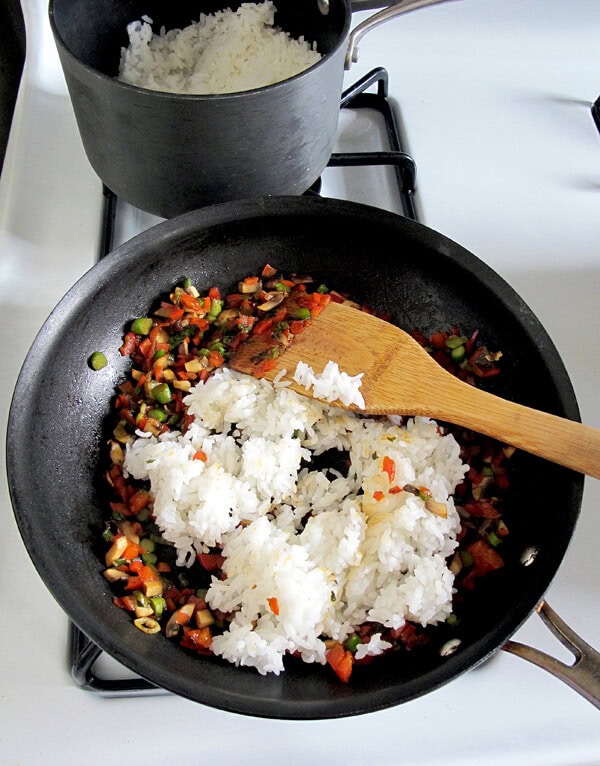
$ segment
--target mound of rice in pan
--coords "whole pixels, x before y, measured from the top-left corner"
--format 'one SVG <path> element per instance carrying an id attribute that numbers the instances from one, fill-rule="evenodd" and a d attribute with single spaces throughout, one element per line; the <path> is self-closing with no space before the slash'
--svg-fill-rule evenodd
<path id="1" fill-rule="evenodd" d="M 141 432 L 126 450 L 125 474 L 151 483 L 156 521 L 164 537 L 175 545 L 179 564 L 192 564 L 197 554 L 222 545 L 224 578 L 213 577 L 205 599 L 211 608 L 233 616 L 225 631 L 212 639 L 212 652 L 235 664 L 255 667 L 261 674 L 282 672 L 284 655 L 294 652 L 308 662 L 325 663 L 326 639 L 344 640 L 359 625 L 370 621 L 389 628 L 400 628 L 408 621 L 427 626 L 443 621 L 451 612 L 453 577 L 445 560 L 456 548 L 460 522 L 451 494 L 466 472 L 454 437 L 442 434 L 434 421 L 417 417 L 403 424 L 388 418 L 365 418 L 298 395 L 285 388 L 222 368 L 190 391 L 184 401 L 195 420 L 185 433 L 169 432 L 157 437 Z M 376 632 L 359 649 L 360 657 L 383 653 L 390 645 Z M 332 450 L 347 454 L 348 472 L 316 465 Z M 394 478 L 385 471 L 385 458 L 395 463 Z M 192 459 L 200 449 L 207 460 Z"/>
<path id="2" fill-rule="evenodd" d="M 129 45 L 121 51 L 119 78 L 124 82 L 148 89 L 174 93 L 201 94 L 219 94 L 245 91 L 270 85 L 297 75 L 320 60 L 321 54 L 303 38 L 295 39 L 275 26 L 275 5 L 269 1 L 261 3 L 243 3 L 237 11 L 228 9 L 211 14 L 200 14 L 199 21 L 184 28 L 166 31 L 163 27 L 156 35 L 152 29 L 152 20 L 146 16 L 127 25 Z"/>

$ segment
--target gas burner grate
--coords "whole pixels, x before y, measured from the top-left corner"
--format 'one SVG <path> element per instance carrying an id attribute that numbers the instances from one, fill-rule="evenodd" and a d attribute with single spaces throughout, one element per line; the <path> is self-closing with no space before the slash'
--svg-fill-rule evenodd
<path id="1" fill-rule="evenodd" d="M 403 213 L 407 217 L 417 221 L 415 205 L 416 179 L 416 167 L 413 158 L 403 150 L 401 131 L 396 115 L 388 98 L 388 72 L 383 68 L 375 68 L 342 93 L 340 109 L 370 109 L 379 113 L 384 121 L 389 150 L 382 151 L 333 153 L 327 167 L 393 166 Z M 72 677 L 81 688 L 106 697 L 143 696 L 165 694 L 165 690 L 139 677 L 122 679 L 106 678 L 94 669 L 103 651 L 76 626 L 71 624 L 70 644 L 69 648 Z M 117 215 L 117 196 L 104 186 L 104 209 L 99 254 L 100 259 L 112 251 L 115 238 L 115 226 Z M 321 183 L 319 178 L 307 193 L 319 195 Z M 375 93 L 369 90 L 376 85 Z"/>

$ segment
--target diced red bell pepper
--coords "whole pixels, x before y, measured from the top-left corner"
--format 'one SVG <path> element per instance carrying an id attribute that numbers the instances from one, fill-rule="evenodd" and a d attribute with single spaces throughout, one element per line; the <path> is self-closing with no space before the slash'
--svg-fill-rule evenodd
<path id="1" fill-rule="evenodd" d="M 212 634 L 210 629 L 208 626 L 203 628 L 184 628 L 184 634 L 180 642 L 181 646 L 185 648 L 197 651 L 201 653 L 206 653 L 210 648 L 212 641 Z"/>
<path id="2" fill-rule="evenodd" d="M 221 569 L 225 560 L 221 554 L 215 553 L 199 553 L 197 556 L 198 561 L 205 570 L 211 572 L 216 571 Z"/>
<path id="3" fill-rule="evenodd" d="M 129 356 L 136 350 L 137 346 L 138 338 L 136 334 L 130 331 L 125 334 L 123 343 L 119 350 L 122 356 Z"/>
<path id="4" fill-rule="evenodd" d="M 465 510 L 472 516 L 489 519 L 495 519 L 499 518 L 501 514 L 498 512 L 493 503 L 487 500 L 481 500 L 477 501 L 470 501 L 464 504 Z"/>
<path id="5" fill-rule="evenodd" d="M 497 551 L 484 540 L 480 539 L 467 546 L 466 549 L 471 555 L 474 563 L 471 569 L 462 582 L 462 586 L 467 589 L 473 589 L 475 579 L 488 573 L 496 570 L 504 566 L 504 561 Z"/>
<path id="6" fill-rule="evenodd" d="M 395 477 L 395 463 L 390 457 L 386 455 L 383 459 L 383 471 L 388 474 L 389 483 L 392 484 Z"/>
<path id="7" fill-rule="evenodd" d="M 341 644 L 336 642 L 326 653 L 326 661 L 332 668 L 340 680 L 346 683 L 349 681 L 352 672 L 354 659 L 352 653 L 344 648 Z"/>

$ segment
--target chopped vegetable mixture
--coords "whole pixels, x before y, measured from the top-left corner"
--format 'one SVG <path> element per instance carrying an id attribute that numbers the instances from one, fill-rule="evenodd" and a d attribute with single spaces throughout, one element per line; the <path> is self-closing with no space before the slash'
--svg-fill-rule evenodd
<path id="1" fill-rule="evenodd" d="M 171 429 L 184 431 L 190 422 L 183 399 L 190 388 L 221 366 L 253 335 L 260 335 L 266 349 L 255 360 L 258 374 L 273 367 L 276 359 L 332 299 L 341 302 L 349 299 L 306 277 L 282 275 L 268 264 L 260 275 L 245 276 L 231 293 L 224 295 L 214 286 L 203 295 L 189 280 L 174 289 L 149 315 L 133 319 L 119 351 L 131 359 L 131 376 L 118 387 L 113 406 L 115 422 L 109 449 L 109 466 L 106 476 L 110 489 L 110 514 L 103 534 L 106 545 L 104 577 L 114 588 L 113 604 L 131 613 L 135 627 L 148 634 L 161 633 L 193 653 L 210 654 L 213 635 L 225 627 L 231 616 L 209 608 L 204 597 L 211 576 L 222 577 L 223 556 L 218 548 L 199 555 L 191 568 L 176 567 L 173 546 L 163 538 L 153 519 L 153 498 L 146 485 L 123 476 L 124 449 L 139 430 L 156 436 Z M 439 427 L 453 433 L 461 447 L 461 458 L 471 467 L 455 493 L 455 502 L 462 521 L 459 546 L 450 562 L 457 590 L 455 604 L 460 603 L 461 595 L 474 588 L 478 578 L 503 566 L 502 543 L 510 531 L 503 517 L 503 499 L 510 484 L 510 459 L 515 450 L 471 431 L 443 424 Z M 469 335 L 455 327 L 433 333 L 429 338 L 416 329 L 413 335 L 441 365 L 470 383 L 499 374 L 500 352 L 490 352 L 479 340 L 477 329 Z M 371 622 L 361 626 L 343 642 L 328 641 L 327 662 L 343 682 L 349 681 L 354 666 L 374 660 L 372 655 L 356 659 L 357 648 L 377 632 L 393 647 L 387 651 L 411 650 L 429 641 L 429 631 L 409 622 L 396 631 Z M 431 513 L 445 513 L 445 507 L 429 498 L 427 487 L 396 486 L 394 461 L 384 457 L 383 468 L 389 479 L 390 492 L 405 490 L 421 495 Z M 103 354 L 93 354 L 89 363 L 98 370 L 107 362 Z M 269 599 L 269 609 L 277 616 L 280 607 L 276 598 Z M 451 626 L 459 623 L 459 617 L 453 613 L 447 622 Z M 206 455 L 199 451 L 193 457 L 206 462 Z M 370 310 L 355 303 L 357 309 Z"/>

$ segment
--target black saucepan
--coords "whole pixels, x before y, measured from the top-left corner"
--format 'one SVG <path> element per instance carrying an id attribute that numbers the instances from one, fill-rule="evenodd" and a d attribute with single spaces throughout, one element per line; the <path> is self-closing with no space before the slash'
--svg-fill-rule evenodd
<path id="1" fill-rule="evenodd" d="M 38 573 L 69 616 L 101 648 L 154 684 L 201 703 L 245 714 L 296 719 L 324 718 L 359 714 L 402 703 L 429 692 L 483 661 L 501 647 L 536 607 L 561 563 L 579 514 L 584 477 L 526 454 L 516 454 L 506 520 L 511 532 L 504 545 L 505 567 L 487 576 L 463 606 L 458 628 L 437 628 L 430 646 L 406 655 L 395 653 L 365 667 L 357 667 L 348 686 L 319 666 L 303 665 L 290 658 L 287 673 L 268 677 L 209 658 L 191 656 L 162 636 L 147 636 L 136 629 L 125 612 L 112 606 L 110 588 L 102 576 L 100 536 L 106 501 L 102 478 L 105 425 L 114 386 L 125 377 L 127 361 L 117 352 L 130 319 L 146 313 L 157 298 L 187 276 L 197 285 L 230 289 L 241 276 L 258 272 L 267 261 L 285 272 L 307 273 L 391 315 L 400 326 L 429 333 L 458 323 L 467 333 L 477 329 L 490 346 L 504 351 L 504 374 L 494 379 L 493 391 L 528 405 L 578 420 L 578 409 L 569 378 L 553 344 L 533 313 L 504 281 L 476 257 L 442 235 L 402 217 L 362 205 L 311 197 L 280 197 L 224 203 L 166 221 L 115 250 L 80 279 L 49 316 L 29 352 L 18 381 L 9 417 L 7 461 L 10 492 L 19 528 Z M 87 359 L 96 349 L 106 353 L 108 366 L 93 372 Z M 440 651 L 452 635 L 461 643 L 450 657 Z"/>
<path id="2" fill-rule="evenodd" d="M 169 3 L 157 0 L 50 0 L 50 21 L 85 151 L 95 172 L 109 189 L 133 205 L 161 217 L 171 217 L 207 204 L 255 196 L 302 194 L 316 181 L 330 158 L 336 136 L 348 38 L 353 7 L 369 7 L 370 0 L 277 0 L 275 23 L 292 36 L 316 43 L 323 59 L 303 73 L 279 83 L 249 91 L 217 95 L 187 95 L 157 92 L 117 81 L 121 47 L 129 44 L 125 26 L 147 14 L 154 20 L 153 30 L 182 28 L 198 18 L 199 12 L 213 13 L 226 7 L 238 8 L 240 0 L 228 4 L 221 0 L 181 0 Z M 441 0 L 399 0 L 393 7 L 400 12 Z"/>

